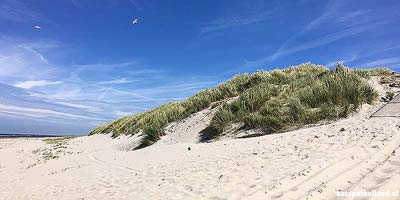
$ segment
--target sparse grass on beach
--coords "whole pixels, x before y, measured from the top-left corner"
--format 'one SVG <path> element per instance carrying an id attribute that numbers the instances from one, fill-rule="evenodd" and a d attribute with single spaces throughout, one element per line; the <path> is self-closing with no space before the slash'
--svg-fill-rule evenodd
<path id="1" fill-rule="evenodd" d="M 47 144 L 45 146 L 34 150 L 31 152 L 35 155 L 37 155 L 36 160 L 36 162 L 28 166 L 27 169 L 31 168 L 39 164 L 44 163 L 50 160 L 57 159 L 64 155 L 68 154 L 72 154 L 72 152 L 67 150 L 67 145 L 69 140 L 78 137 L 76 136 L 65 136 L 67 137 L 63 137 L 47 138 L 42 140 Z"/>
<path id="2" fill-rule="evenodd" d="M 65 141 L 76 137 L 77 136 L 64 136 L 66 137 L 62 137 L 48 138 L 44 139 L 43 141 L 47 143 L 48 144 L 57 144 Z"/>
<path id="3" fill-rule="evenodd" d="M 331 70 L 323 66 L 306 63 L 281 70 L 265 71 L 258 71 L 252 74 L 240 74 L 214 88 L 204 90 L 181 102 L 172 102 L 158 107 L 152 110 L 127 117 L 122 118 L 95 129 L 89 134 L 110 133 L 115 137 L 124 134 L 145 134 L 138 148 L 143 148 L 153 144 L 163 136 L 165 126 L 172 122 L 186 118 L 190 115 L 206 108 L 215 103 L 233 97 L 240 97 L 230 104 L 224 103 L 212 119 L 210 127 L 217 136 L 233 123 L 242 122 L 246 128 L 260 128 L 272 132 L 281 131 L 293 126 L 300 126 L 326 119 L 335 119 L 346 116 L 357 109 L 364 103 L 370 103 L 376 99 L 377 93 L 364 80 L 372 76 L 393 74 L 391 70 L 384 68 L 360 70 L 351 70 L 338 63 L 335 70 Z"/>

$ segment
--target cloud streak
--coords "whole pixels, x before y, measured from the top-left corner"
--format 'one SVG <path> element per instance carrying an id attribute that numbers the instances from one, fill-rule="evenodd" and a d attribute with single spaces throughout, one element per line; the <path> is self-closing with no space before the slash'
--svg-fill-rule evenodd
<path id="1" fill-rule="evenodd" d="M 96 83 L 96 84 L 103 85 L 108 85 L 123 84 L 138 82 L 138 80 L 131 80 L 124 78 L 119 78 L 121 79 L 117 79 L 106 81 L 101 81 Z"/>
<path id="2" fill-rule="evenodd" d="M 374 12 L 368 9 L 350 10 L 348 8 L 348 2 L 341 0 L 330 0 L 326 5 L 321 15 L 316 18 L 304 26 L 295 34 L 282 43 L 278 49 L 268 56 L 254 60 L 245 62 L 245 66 L 250 67 L 257 66 L 274 61 L 279 58 L 295 53 L 305 51 L 333 43 L 334 43 L 340 40 L 364 33 L 389 22 L 388 17 L 392 14 L 383 15 L 378 12 Z M 359 57 L 357 56 L 353 56 L 349 59 L 353 61 Z M 332 33 L 326 35 L 326 30 L 335 31 Z M 319 35 L 311 40 L 307 38 L 314 35 Z"/>
<path id="3" fill-rule="evenodd" d="M 387 58 L 371 61 L 360 65 L 360 66 L 367 67 L 383 67 L 394 66 L 398 67 L 399 64 L 400 66 L 400 58 L 396 57 L 391 57 L 393 58 Z"/>
<path id="4" fill-rule="evenodd" d="M 279 49 L 279 50 L 269 57 L 270 60 L 274 60 L 284 55 L 295 53 L 297 52 L 315 48 L 321 46 L 337 41 L 341 39 L 349 37 L 364 32 L 373 28 L 377 26 L 375 24 L 371 24 L 371 25 L 362 26 L 348 29 L 338 32 L 327 35 L 324 36 L 312 41 L 303 43 L 303 44 L 293 47 Z"/>
<path id="5" fill-rule="evenodd" d="M 0 2 L 0 19 L 9 20 L 15 22 L 20 22 L 37 21 L 39 18 L 38 14 L 30 9 L 29 9 L 27 4 L 22 2 L 18 0 L 4 0 Z"/>
<path id="6" fill-rule="evenodd" d="M 52 81 L 42 80 L 39 80 L 35 81 L 28 81 L 18 82 L 13 86 L 26 89 L 30 89 L 35 87 L 39 87 L 53 85 L 57 85 L 62 84 L 62 81 Z"/>
<path id="7" fill-rule="evenodd" d="M 276 16 L 277 10 L 278 12 L 278 7 L 266 6 L 264 1 L 252 1 L 251 3 L 245 2 L 241 3 L 239 7 L 235 8 L 236 7 L 226 7 L 230 12 L 226 15 L 209 22 L 204 25 L 200 31 L 202 35 L 208 33 L 232 28 L 241 27 L 253 24 L 262 23 L 269 21 Z"/>
<path id="8" fill-rule="evenodd" d="M 27 115 L 38 117 L 60 117 L 70 119 L 78 119 L 95 120 L 99 120 L 92 117 L 81 115 L 67 113 L 55 111 L 54 110 L 35 108 L 25 107 L 10 105 L 0 104 L 0 111 L 3 112 L 14 114 Z"/>
<path id="9" fill-rule="evenodd" d="M 326 35 L 311 41 L 305 42 L 297 46 L 280 48 L 276 52 L 269 56 L 258 60 L 252 61 L 247 61 L 245 65 L 248 66 L 255 66 L 260 65 L 264 63 L 273 61 L 280 57 L 298 52 L 316 48 L 322 46 L 329 44 L 348 37 L 356 35 L 371 29 L 375 27 L 377 25 L 371 24 L 373 25 L 369 25 L 358 27 L 348 29 L 334 33 Z"/>
<path id="10" fill-rule="evenodd" d="M 219 19 L 206 25 L 206 26 L 202 27 L 201 32 L 203 34 L 207 33 L 231 28 L 244 26 L 252 24 L 265 22 L 269 20 L 273 15 L 276 11 L 265 11 L 265 12 L 248 16 L 233 16 L 229 18 Z"/>

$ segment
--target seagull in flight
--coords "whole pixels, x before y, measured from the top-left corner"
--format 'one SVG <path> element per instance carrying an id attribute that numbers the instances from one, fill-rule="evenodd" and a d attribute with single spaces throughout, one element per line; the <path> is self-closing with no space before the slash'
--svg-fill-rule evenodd
<path id="1" fill-rule="evenodd" d="M 134 25 L 139 23 L 138 18 L 135 18 L 132 22 L 133 26 Z"/>
<path id="2" fill-rule="evenodd" d="M 34 26 L 35 29 L 40 29 L 42 28 L 38 25 Z"/>

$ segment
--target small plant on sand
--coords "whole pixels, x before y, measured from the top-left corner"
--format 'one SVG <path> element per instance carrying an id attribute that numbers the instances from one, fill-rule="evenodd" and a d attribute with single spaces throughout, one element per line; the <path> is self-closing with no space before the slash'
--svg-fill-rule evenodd
<path id="1" fill-rule="evenodd" d="M 65 142 L 68 140 L 75 138 L 75 136 L 68 136 L 64 137 L 61 137 L 49 138 L 42 140 L 48 144 L 57 144 Z"/>
<path id="2" fill-rule="evenodd" d="M 393 99 L 395 95 L 393 92 L 386 92 L 386 95 L 389 101 Z"/>

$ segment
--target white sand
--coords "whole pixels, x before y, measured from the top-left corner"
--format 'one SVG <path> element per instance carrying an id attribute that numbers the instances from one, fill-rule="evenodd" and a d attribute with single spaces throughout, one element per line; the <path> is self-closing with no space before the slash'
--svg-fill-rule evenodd
<path id="1" fill-rule="evenodd" d="M 184 199 L 340 199 L 347 199 L 336 197 L 336 190 L 349 191 L 400 191 L 400 118 L 368 118 L 380 105 L 372 106 L 364 105 L 361 111 L 353 116 L 328 125 L 323 125 L 280 134 L 269 135 L 255 138 L 228 140 L 211 143 L 195 143 L 197 135 L 179 140 L 180 134 L 166 138 L 158 144 L 138 151 L 124 151 L 133 146 L 137 139 L 123 136 L 112 140 L 109 135 L 99 135 L 72 139 L 57 148 L 39 139 L 0 139 L 0 199 Z M 50 151 L 60 157 L 44 161 L 41 153 Z"/>

